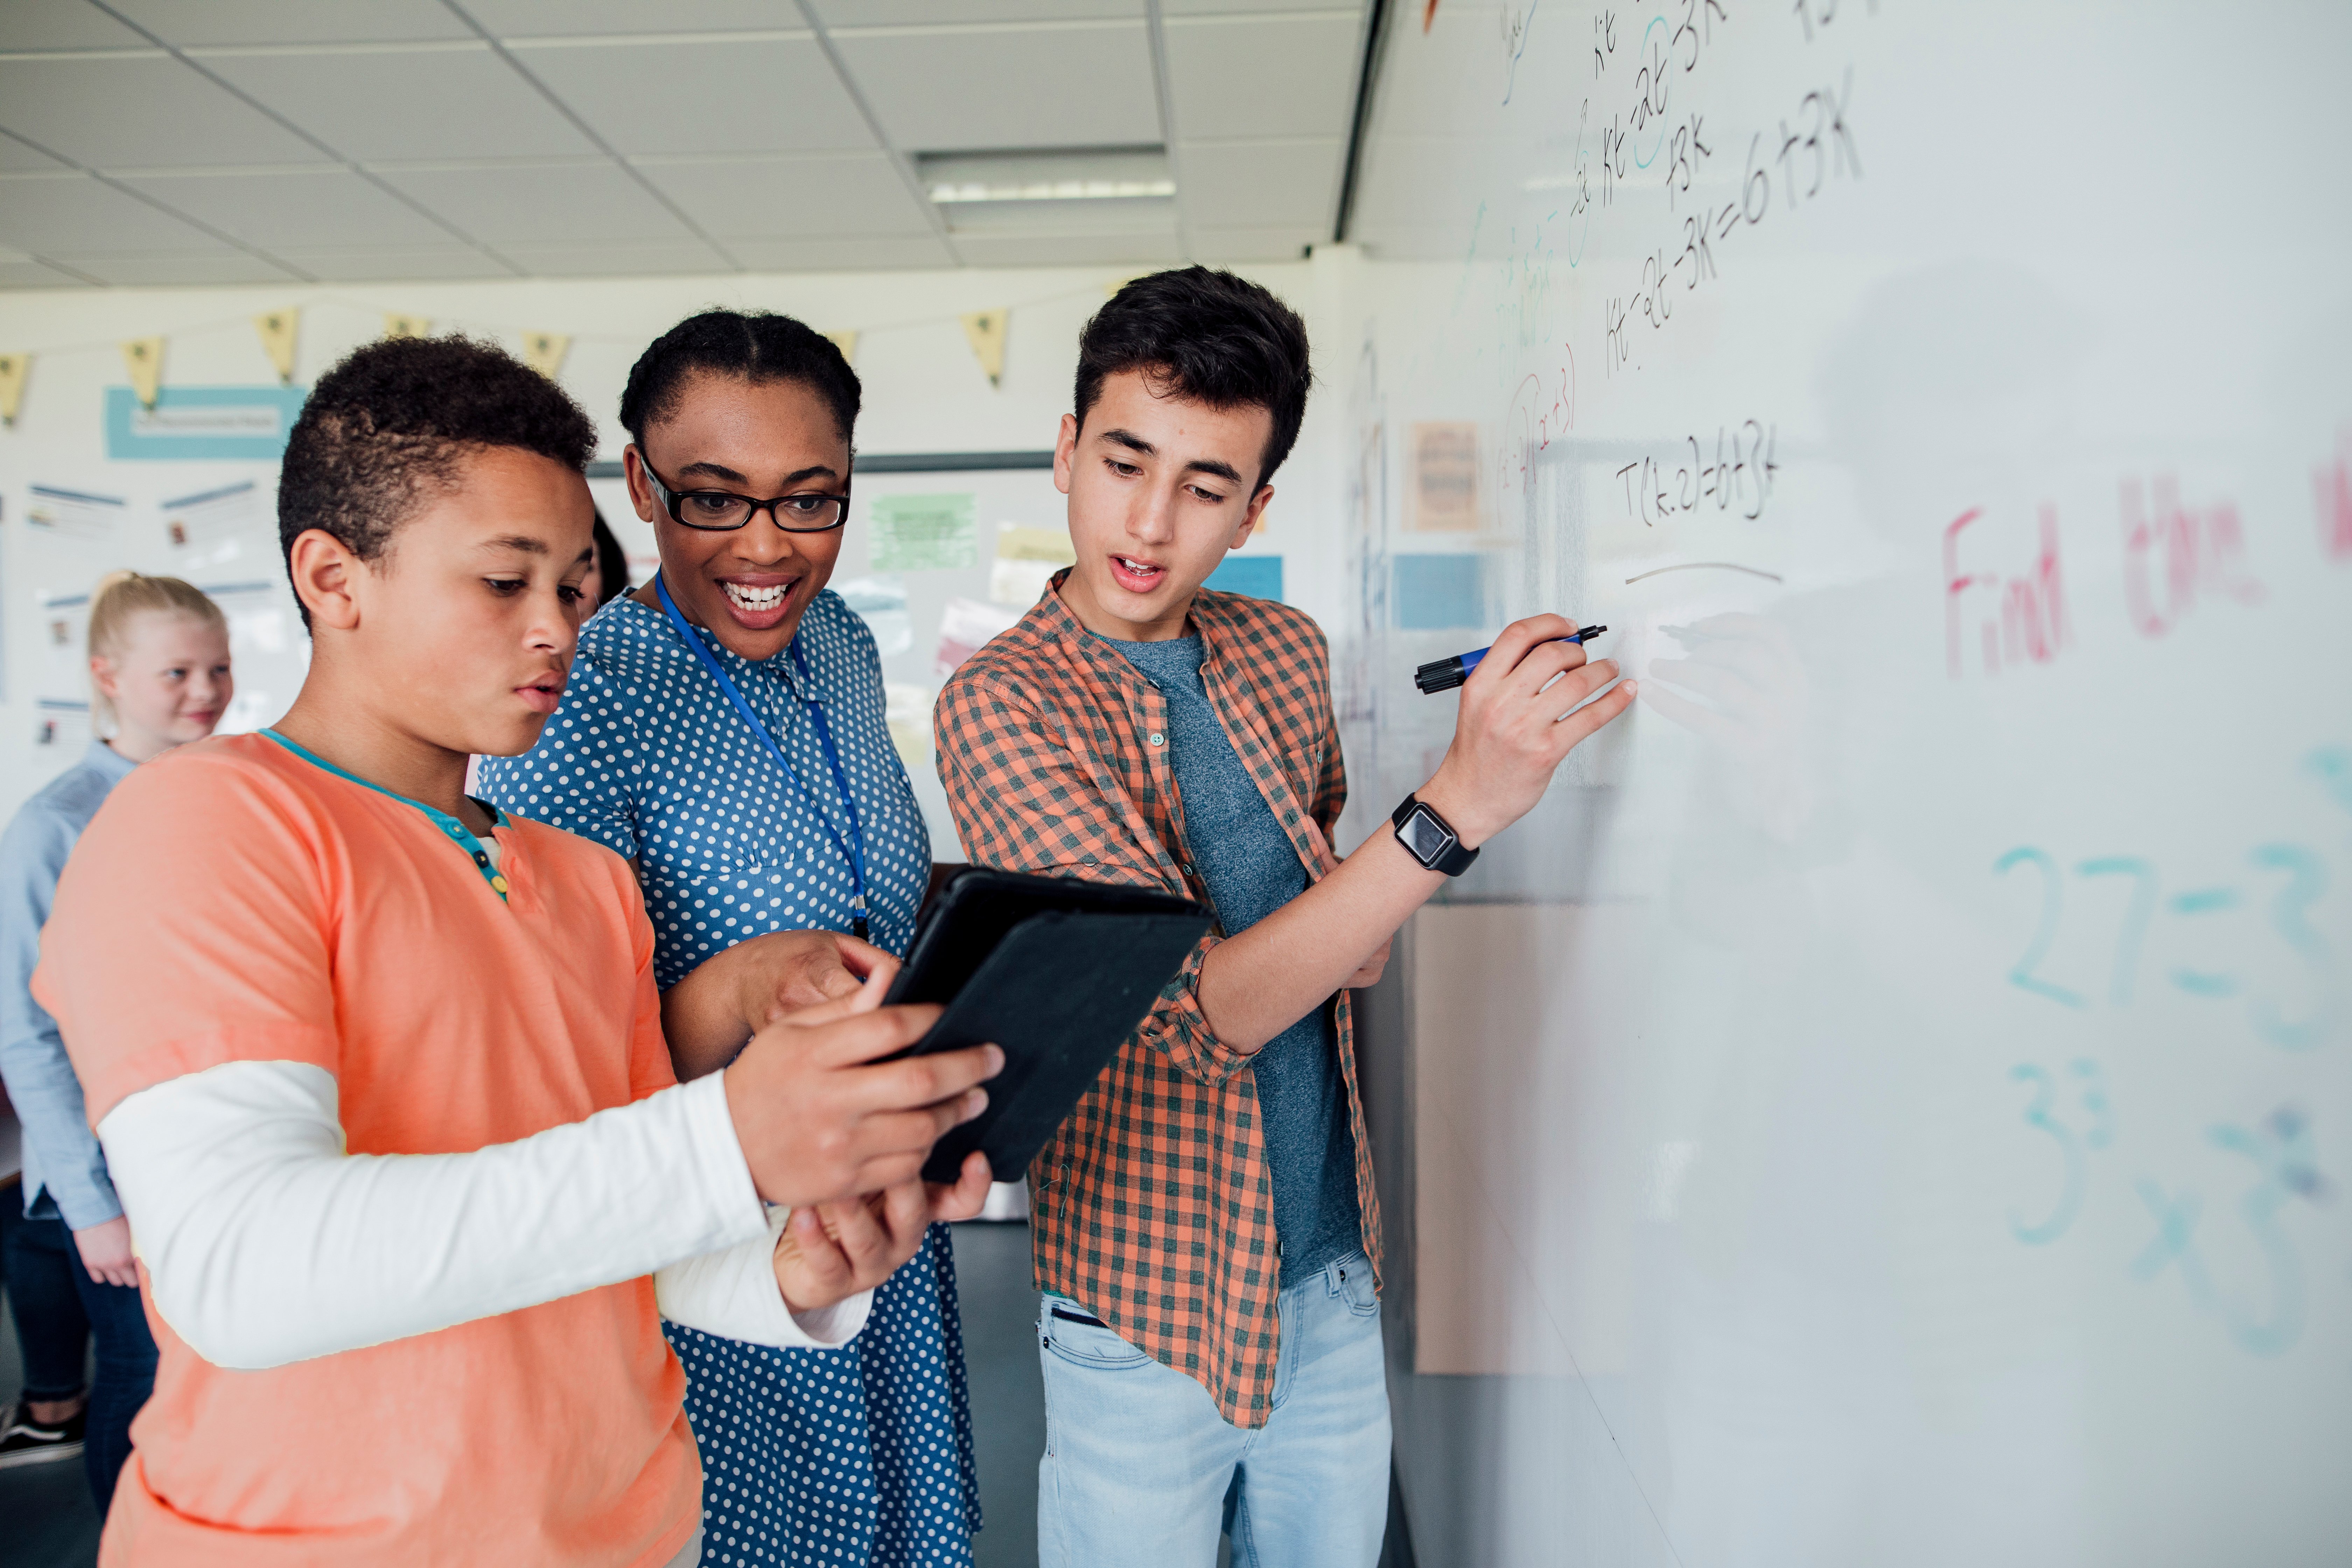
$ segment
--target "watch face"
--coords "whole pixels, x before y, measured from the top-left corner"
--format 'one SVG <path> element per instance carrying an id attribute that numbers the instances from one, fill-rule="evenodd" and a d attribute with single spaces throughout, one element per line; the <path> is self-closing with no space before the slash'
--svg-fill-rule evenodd
<path id="1" fill-rule="evenodd" d="M 1399 831 L 1400 837 L 1417 858 L 1426 866 L 1433 866 L 1455 842 L 1455 837 L 1437 823 L 1424 806 L 1417 805 Z"/>

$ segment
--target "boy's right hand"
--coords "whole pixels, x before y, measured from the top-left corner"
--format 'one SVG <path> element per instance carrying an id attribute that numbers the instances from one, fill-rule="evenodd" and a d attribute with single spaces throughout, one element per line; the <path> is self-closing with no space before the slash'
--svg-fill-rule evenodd
<path id="1" fill-rule="evenodd" d="M 1588 662 L 1582 645 L 1555 640 L 1575 635 L 1576 624 L 1553 614 L 1519 620 L 1507 626 L 1462 688 L 1455 736 L 1439 770 L 1419 795 L 1453 826 L 1465 848 L 1475 848 L 1533 808 L 1570 749 L 1622 712 L 1635 695 L 1635 683 L 1628 679 L 1566 721 L 1562 717 L 1619 676 L 1618 666 L 1609 659 Z"/>
<path id="2" fill-rule="evenodd" d="M 781 1019 L 760 1031 L 724 1073 L 730 1112 L 756 1188 L 764 1201 L 796 1208 L 851 1199 L 915 1181 L 935 1141 L 950 1129 L 978 1115 L 988 1101 L 978 1085 L 1001 1071 L 1004 1055 L 994 1044 L 889 1061 L 877 1060 L 917 1042 L 940 1015 L 938 1005 L 879 1007 L 882 987 L 868 985 L 856 994 Z"/>

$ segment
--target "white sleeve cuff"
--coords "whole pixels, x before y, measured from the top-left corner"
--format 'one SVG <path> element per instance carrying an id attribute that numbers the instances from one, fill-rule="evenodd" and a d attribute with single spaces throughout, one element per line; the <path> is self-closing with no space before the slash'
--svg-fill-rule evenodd
<path id="1" fill-rule="evenodd" d="M 655 1272 L 657 1306 L 665 1319 L 724 1338 L 783 1349 L 838 1349 L 862 1331 L 870 1312 L 872 1291 L 860 1292 L 830 1306 L 797 1314 L 787 1307 L 774 1273 L 773 1254 L 792 1211 L 783 1207 L 770 1207 L 762 1237 L 673 1264 Z"/>

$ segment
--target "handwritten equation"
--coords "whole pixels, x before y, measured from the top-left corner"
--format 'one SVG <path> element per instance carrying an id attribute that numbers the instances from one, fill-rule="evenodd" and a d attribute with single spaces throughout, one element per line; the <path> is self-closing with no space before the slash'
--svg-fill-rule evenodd
<path id="1" fill-rule="evenodd" d="M 1641 260 L 1638 284 L 1633 292 L 1603 299 L 1606 367 L 1612 375 L 1633 364 L 1637 343 L 1630 329 L 1645 322 L 1653 331 L 1664 330 L 1675 317 L 1676 295 L 1690 293 L 1721 276 L 1717 253 L 1738 230 L 1762 226 L 1775 209 L 1776 188 L 1782 210 L 1794 211 L 1823 196 L 1827 185 L 1863 178 L 1861 159 L 1850 118 L 1853 79 L 1849 68 L 1841 86 L 1809 89 L 1799 100 L 1794 121 L 1780 118 L 1776 142 L 1760 131 L 1751 135 L 1736 195 L 1718 205 L 1703 205 L 1683 216 L 1674 239 L 1652 248 Z M 1703 117 L 1696 115 L 1671 131 L 1673 153 L 1664 173 L 1671 210 L 1684 195 L 1695 192 L 1698 173 L 1713 155 Z M 1622 177 L 1625 142 L 1622 137 L 1612 146 L 1620 166 L 1612 172 L 1611 145 L 1604 132 L 1603 186 L 1606 198 L 1612 178 Z M 1670 130 L 1661 120 L 1650 161 L 1634 158 L 1644 168 L 1668 148 Z"/>
<path id="2" fill-rule="evenodd" d="M 2164 966 L 2161 982 L 2184 996 L 2242 1004 L 2257 1037 L 2285 1050 L 2309 1051 L 2332 1035 L 2339 1010 L 2330 946 L 2315 921 L 2315 912 L 2332 883 L 2326 859 L 2307 846 L 2281 841 L 2258 844 L 2243 853 L 2243 879 L 2171 887 L 2152 858 L 2135 854 L 2105 854 L 2076 858 L 2070 867 L 2042 847 L 2021 844 L 1992 863 L 1995 876 L 2022 875 L 2039 885 L 2038 914 L 2007 976 L 2013 986 L 2070 1009 L 2131 1006 L 2142 981 L 2142 955 L 2161 920 L 2168 949 L 2180 955 Z M 2093 901 L 2110 955 L 2104 976 L 2053 973 L 2049 963 L 2067 921 L 2070 888 L 2079 896 L 2103 882 L 2118 888 L 2123 896 Z M 2221 951 L 2246 949 L 2245 933 L 2216 930 L 2226 921 L 2251 921 L 2278 951 L 2257 955 L 2264 976 L 2259 981 L 2243 967 L 2217 962 Z"/>
<path id="3" fill-rule="evenodd" d="M 2036 911 L 2007 979 L 2011 985 L 2069 1010 L 2130 1006 L 2142 983 L 2145 952 L 2162 923 L 2175 926 L 2177 960 L 2162 966 L 2161 981 L 2181 997 L 2238 1004 L 2258 1039 L 2288 1052 L 2310 1052 L 2332 1038 L 2339 1015 L 2336 965 L 2318 918 L 2331 881 L 2324 857 L 2305 846 L 2273 840 L 2243 852 L 2244 878 L 2173 887 L 2151 858 L 2124 853 L 2083 857 L 2068 866 L 2048 849 L 2021 844 L 1992 862 L 1996 878 L 2025 877 L 2036 886 Z M 2143 1208 L 2147 1237 L 2123 1263 L 2129 1279 L 2157 1288 L 2176 1280 L 2198 1312 L 2218 1319 L 2232 1342 L 2252 1355 L 2280 1356 L 2298 1341 L 2307 1316 L 2306 1268 L 2283 1215 L 2294 1201 L 2326 1202 L 2333 1191 L 2319 1167 L 2311 1118 L 2291 1104 L 2248 1121 L 2216 1121 L 2203 1127 L 2203 1146 L 2242 1165 L 2245 1180 L 2225 1212 L 2210 1215 L 2199 1187 L 2143 1171 L 2130 1184 Z M 2050 1154 L 2030 1201 L 2011 1204 L 2006 1218 L 2012 1238 L 2028 1247 L 2050 1247 L 2073 1230 L 2119 1132 L 2119 1112 L 2101 1063 L 2083 1055 L 2058 1068 L 2030 1060 L 2012 1065 L 2008 1079 L 2026 1092 L 2016 1112 L 2029 1140 Z M 2217 960 L 2231 949 L 2208 924 L 2221 919 L 2252 923 L 2274 948 L 2273 972 L 2301 976 L 2291 998 Z M 2049 963 L 2076 898 L 2090 902 L 2107 958 L 2104 973 L 2053 973 Z M 2307 752 L 2299 770 L 2335 805 L 2352 815 L 2352 747 L 2329 745 Z M 2206 1244 L 2216 1224 L 2239 1227 L 2220 1256 L 2237 1260 L 2225 1268 Z M 2106 888 L 2121 896 L 2084 898 Z"/>
<path id="4" fill-rule="evenodd" d="M 1628 513 L 1652 527 L 1683 513 L 1712 509 L 1755 521 L 1764 516 L 1779 466 L 1774 458 L 1778 428 L 1752 418 L 1735 426 L 1718 426 L 1710 453 L 1696 433 L 1685 437 L 1686 455 L 1680 461 L 1645 457 L 1617 469 Z"/>

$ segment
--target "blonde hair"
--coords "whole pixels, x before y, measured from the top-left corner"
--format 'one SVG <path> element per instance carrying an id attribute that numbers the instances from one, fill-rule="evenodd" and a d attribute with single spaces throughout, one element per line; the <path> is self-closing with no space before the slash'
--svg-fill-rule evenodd
<path id="1" fill-rule="evenodd" d="M 150 576 L 133 571 L 117 571 L 102 576 L 90 595 L 88 632 L 88 653 L 91 658 L 117 659 L 125 649 L 135 617 L 147 611 L 188 615 L 226 634 L 227 623 L 218 605 L 194 585 L 175 577 Z M 91 698 L 92 719 L 110 725 L 113 720 L 111 706 L 93 684 Z"/>

